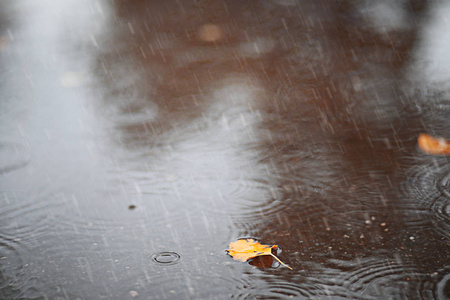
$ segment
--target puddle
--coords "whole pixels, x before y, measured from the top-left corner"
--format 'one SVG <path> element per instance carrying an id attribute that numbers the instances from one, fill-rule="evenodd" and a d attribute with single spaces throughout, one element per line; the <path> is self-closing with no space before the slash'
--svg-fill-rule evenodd
<path id="1" fill-rule="evenodd" d="M 445 15 L 449 4 L 411 1 L 402 3 L 355 1 L 320 3 L 316 1 L 277 0 L 246 3 L 235 0 L 225 2 L 183 1 L 66 1 L 62 5 L 50 1 L 23 0 L 0 3 L 0 125 L 0 299 L 214 299 L 440 299 L 449 298 L 450 163 L 448 156 L 423 154 L 417 145 L 418 134 L 424 133 L 449 139 L 448 27 Z M 283 267 L 268 257 L 237 263 L 224 252 L 230 242 L 247 235 L 267 244 L 280 246 L 277 257 L 294 270 Z"/>

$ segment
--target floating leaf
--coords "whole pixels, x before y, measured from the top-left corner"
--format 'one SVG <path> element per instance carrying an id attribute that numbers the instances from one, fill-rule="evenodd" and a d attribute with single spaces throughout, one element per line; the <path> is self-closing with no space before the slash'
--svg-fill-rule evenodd
<path id="1" fill-rule="evenodd" d="M 272 253 L 272 249 L 275 250 L 279 247 L 276 245 L 262 245 L 257 241 L 253 239 L 240 239 L 236 241 L 229 244 L 229 249 L 225 251 L 237 261 L 245 262 L 251 259 L 259 256 L 268 255 L 272 256 L 275 259 L 281 264 L 286 267 L 292 270 L 292 268 L 285 264 L 280 260 Z"/>
<path id="2" fill-rule="evenodd" d="M 420 134 L 418 138 L 418 145 L 420 149 L 424 152 L 429 154 L 440 155 L 450 155 L 450 142 L 443 138 L 439 138 L 431 136 L 427 134 Z"/>

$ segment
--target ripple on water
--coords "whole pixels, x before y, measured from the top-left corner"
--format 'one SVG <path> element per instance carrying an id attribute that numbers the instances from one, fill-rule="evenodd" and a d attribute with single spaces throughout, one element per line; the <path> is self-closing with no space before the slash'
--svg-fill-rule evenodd
<path id="1" fill-rule="evenodd" d="M 14 234 L 16 226 L 13 218 L 8 217 L 10 211 L 0 210 L 0 295 L 4 297 L 9 297 L 14 298 L 19 294 L 19 290 L 16 288 L 18 283 L 23 284 L 24 279 L 21 275 L 24 264 L 21 254 L 26 247 L 23 239 L 24 235 L 22 231 L 21 237 L 18 237 Z"/>
<path id="2" fill-rule="evenodd" d="M 268 271 L 257 273 L 248 273 L 236 280 L 237 293 L 233 296 L 238 299 L 293 299 L 398 299 L 447 299 L 449 292 L 449 281 L 448 270 L 439 270 L 433 274 L 421 272 L 416 266 L 416 262 L 398 257 L 373 256 L 365 258 L 357 258 L 349 261 L 345 260 L 331 259 L 322 264 L 304 262 L 304 270 L 299 270 L 288 277 L 280 271 L 274 272 Z"/>
<path id="3" fill-rule="evenodd" d="M 450 270 L 447 270 L 446 274 L 443 276 L 442 277 L 436 285 L 436 295 L 438 299 L 450 299 L 450 274 L 449 272 Z"/>
<path id="4" fill-rule="evenodd" d="M 257 83 L 244 84 L 236 79 L 231 78 L 218 83 L 219 87 L 211 92 L 211 99 L 216 100 L 202 118 L 194 119 L 181 130 L 177 129 L 165 133 L 160 144 L 152 149 L 147 157 L 146 168 L 133 178 L 139 185 L 140 193 L 151 202 L 158 202 L 162 212 L 174 212 L 186 209 L 193 211 L 202 211 L 209 215 L 224 217 L 230 215 L 251 215 L 255 209 L 266 209 L 265 203 L 273 198 L 272 183 L 268 178 L 268 170 L 258 160 L 259 153 L 254 149 L 254 143 L 258 138 L 256 127 L 259 121 L 258 112 L 252 110 L 250 106 L 260 92 Z"/>
<path id="5" fill-rule="evenodd" d="M 7 203 L 0 210 L 0 262 L 1 290 L 0 295 L 8 299 L 25 298 L 35 299 L 44 296 L 42 291 L 43 277 L 47 276 L 54 276 L 55 269 L 51 270 L 52 266 L 58 258 L 65 257 L 75 249 L 81 250 L 90 244 L 84 243 L 72 243 L 73 230 L 62 230 L 61 226 L 66 220 L 66 213 L 69 214 L 74 210 L 65 196 L 50 189 L 42 189 L 24 188 L 24 191 L 6 192 L 0 195 L 0 203 Z"/>
<path id="6" fill-rule="evenodd" d="M 19 239 L 13 239 L 0 231 L 0 295 L 15 295 L 18 291 L 13 287 L 12 283 L 19 280 L 21 271 L 23 267 L 23 261 L 20 256 L 20 249 L 22 246 Z"/>
<path id="7" fill-rule="evenodd" d="M 60 195 L 47 195 L 39 194 L 39 192 L 30 190 L 23 195 L 19 195 L 16 193 L 4 193 L 2 201 L 8 203 L 0 212 L 0 224 L 2 224 L 2 229 L 6 231 L 4 234 L 15 240 L 21 241 L 21 247 L 32 247 L 37 240 L 49 234 L 54 224 L 55 217 L 59 209 L 64 203 L 60 202 Z M 26 195 L 30 196 L 30 193 L 36 193 L 31 201 L 21 201 L 16 197 L 22 197 L 25 199 L 29 199 Z"/>
<path id="8" fill-rule="evenodd" d="M 410 169 L 407 175 L 408 177 L 404 185 L 405 190 L 423 205 L 432 213 L 431 217 L 439 232 L 448 238 L 450 238 L 449 231 L 450 233 L 450 166 L 446 157 L 439 157 L 430 159 Z"/>
<path id="9" fill-rule="evenodd" d="M 299 270 L 295 275 L 287 277 L 279 272 L 275 273 L 257 273 L 259 272 L 252 273 L 248 272 L 243 274 L 235 283 L 236 288 L 232 298 L 235 299 L 367 299 L 354 292 L 350 291 L 344 287 L 330 283 L 329 285 L 321 279 L 308 277 L 306 272 Z"/>
<path id="10" fill-rule="evenodd" d="M 51 235 L 55 225 L 54 217 L 57 215 L 55 211 L 61 207 L 58 204 L 57 196 L 50 195 L 43 197 L 44 192 L 29 190 L 29 191 L 13 193 L 3 193 L 0 197 L 0 203 L 8 203 L 0 209 L 0 260 L 1 292 L 4 297 L 12 297 L 20 291 L 22 297 L 36 295 L 36 278 L 33 278 L 27 270 L 30 266 L 27 259 L 23 257 L 27 257 L 31 250 L 37 247 Z M 27 202 L 22 200 L 27 198 Z M 30 197 L 34 200 L 29 201 Z"/>
<path id="11" fill-rule="evenodd" d="M 371 257 L 367 258 L 360 258 L 350 261 L 346 261 L 334 259 L 328 261 L 328 269 L 323 270 L 324 280 L 331 289 L 335 286 L 342 286 L 354 295 L 360 295 L 361 299 L 378 299 L 382 297 L 386 299 L 404 299 L 415 298 L 419 296 L 421 292 L 420 283 L 427 280 L 428 274 L 420 273 L 415 266 L 416 262 L 410 262 L 406 259 L 402 259 L 399 257 Z"/>
<path id="12" fill-rule="evenodd" d="M 421 283 L 420 288 L 421 293 L 420 295 L 421 299 L 450 299 L 450 267 L 447 266 L 434 272 L 428 275 L 426 279 Z"/>

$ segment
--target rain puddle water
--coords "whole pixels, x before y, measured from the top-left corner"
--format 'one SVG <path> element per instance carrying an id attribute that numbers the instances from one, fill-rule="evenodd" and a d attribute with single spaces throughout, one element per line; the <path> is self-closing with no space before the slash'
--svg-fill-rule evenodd
<path id="1" fill-rule="evenodd" d="M 278 0 L 256 2 L 169 1 L 48 1 L 24 0 L 0 3 L 0 299 L 443 299 L 450 298 L 450 158 L 423 154 L 416 145 L 418 134 L 423 132 L 450 139 L 449 35 L 448 2 L 350 0 L 334 2 Z M 278 244 L 283 251 L 276 254 L 294 270 L 270 262 L 263 267 L 235 261 L 224 252 L 230 242 L 242 237 L 253 237 L 265 244 Z"/>

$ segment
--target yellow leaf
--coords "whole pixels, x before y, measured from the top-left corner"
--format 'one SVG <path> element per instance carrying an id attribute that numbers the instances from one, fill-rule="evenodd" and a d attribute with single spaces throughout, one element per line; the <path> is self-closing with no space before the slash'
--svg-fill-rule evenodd
<path id="1" fill-rule="evenodd" d="M 262 245 L 257 241 L 253 239 L 240 239 L 236 241 L 229 244 L 229 249 L 225 251 L 237 261 L 245 262 L 249 260 L 258 256 L 269 255 L 275 259 L 281 264 L 292 270 L 292 268 L 285 264 L 280 260 L 272 253 L 272 249 L 275 250 L 279 247 L 276 245 Z"/>
<path id="2" fill-rule="evenodd" d="M 427 134 L 420 134 L 418 138 L 418 145 L 420 149 L 424 152 L 428 154 L 441 155 L 450 155 L 450 142 L 446 140 L 443 138 L 438 138 L 431 136 Z"/>

